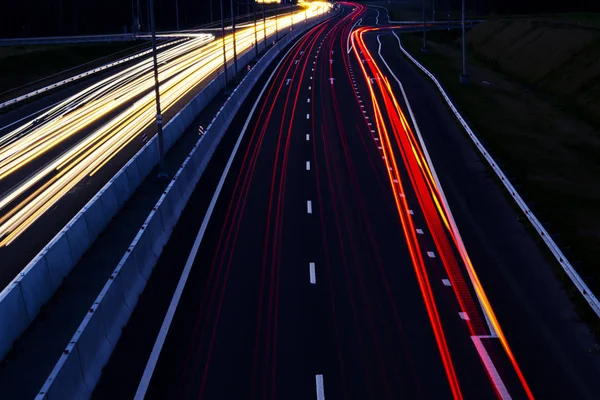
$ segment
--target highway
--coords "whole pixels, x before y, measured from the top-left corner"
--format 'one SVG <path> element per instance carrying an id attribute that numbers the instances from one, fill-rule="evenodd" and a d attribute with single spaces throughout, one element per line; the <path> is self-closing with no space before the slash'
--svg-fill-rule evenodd
<path id="1" fill-rule="evenodd" d="M 342 14 L 316 26 L 288 51 L 254 103 L 249 116 L 239 116 L 234 135 L 240 135 L 205 214 L 196 209 L 202 204 L 190 204 L 184 215 L 193 215 L 174 230 L 174 238 L 186 238 L 167 247 L 155 272 L 165 282 L 180 279 L 166 296 L 152 280 L 131 319 L 139 324 L 128 326 L 105 374 L 117 380 L 106 381 L 98 398 L 119 394 L 135 398 L 267 399 L 414 399 L 470 399 L 595 398 L 598 391 L 598 356 L 592 352 L 594 340 L 581 322 L 542 254 L 497 186 L 489 179 L 478 158 L 433 88 L 402 56 L 390 27 L 378 28 L 378 11 L 344 2 Z M 144 350 L 137 342 L 152 342 Z M 127 380 L 128 388 L 115 384 Z"/>
<path id="2" fill-rule="evenodd" d="M 155 113 L 152 65 L 152 58 L 147 58 L 87 84 L 81 84 L 40 100 L 34 106 L 24 105 L 26 111 L 16 110 L 3 117 L 0 140 L 0 256 L 6 261 L 0 270 L 0 286 L 4 287 L 33 256 L 79 209 L 143 144 L 154 132 L 153 126 Z M 209 34 L 197 34 L 192 38 L 161 51 L 158 55 L 162 110 L 165 124 L 187 100 L 214 77 L 223 66 L 222 41 Z M 303 11 L 268 19 L 264 28 L 261 20 L 256 27 L 260 36 L 288 29 L 293 20 L 297 24 L 323 11 L 316 3 Z M 255 39 L 254 26 L 245 25 L 236 32 L 236 49 L 239 55 L 252 49 Z M 233 57 L 233 36 L 228 34 L 225 38 L 227 58 L 231 64 Z"/>

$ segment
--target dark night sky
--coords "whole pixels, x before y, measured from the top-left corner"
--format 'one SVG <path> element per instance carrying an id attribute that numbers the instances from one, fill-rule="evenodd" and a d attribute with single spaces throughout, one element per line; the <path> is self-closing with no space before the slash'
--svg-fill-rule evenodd
<path id="1" fill-rule="evenodd" d="M 0 0 L 2 2 L 0 10 L 0 37 L 12 37 L 112 33 L 118 33 L 131 30 L 132 0 Z M 600 11 L 600 0 L 466 0 L 479 12 L 516 13 L 582 11 Z M 182 28 L 188 28 L 209 21 L 209 0 L 179 0 L 180 24 Z M 157 30 L 175 29 L 175 0 L 155 0 Z M 139 0 L 142 9 L 141 18 L 145 30 L 146 20 L 146 0 Z M 445 8 L 448 2 L 460 4 L 460 0 L 435 0 L 439 7 Z M 214 7 L 214 18 L 219 16 L 218 0 L 212 0 Z M 237 0 L 244 5 L 249 0 Z M 225 0 L 225 4 L 229 5 L 229 1 Z"/>

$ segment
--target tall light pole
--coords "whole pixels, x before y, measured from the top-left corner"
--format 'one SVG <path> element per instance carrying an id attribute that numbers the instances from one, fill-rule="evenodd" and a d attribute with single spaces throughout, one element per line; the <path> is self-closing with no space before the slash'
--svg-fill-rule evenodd
<path id="1" fill-rule="evenodd" d="M 426 34 L 426 10 L 425 1 L 427 0 L 422 0 L 422 4 L 423 24 L 423 44 L 421 50 L 423 53 L 427 53 Z"/>
<path id="2" fill-rule="evenodd" d="M 155 24 L 154 13 L 154 4 L 153 0 L 149 0 L 150 8 L 149 12 L 150 16 L 150 26 L 152 34 L 152 49 L 153 59 L 154 79 L 156 110 L 156 120 L 159 151 L 159 178 L 166 175 L 164 168 L 164 144 L 163 139 L 162 118 L 160 100 L 159 80 L 158 73 L 157 53 L 156 44 Z"/>
<path id="3" fill-rule="evenodd" d="M 466 49 L 466 40 L 465 17 L 465 6 L 466 0 L 462 0 L 462 53 L 462 58 L 463 68 L 462 73 L 460 76 L 460 84 L 469 84 L 469 76 L 467 72 Z"/>
<path id="4" fill-rule="evenodd" d="M 305 25 L 307 22 L 307 11 L 308 7 L 305 6 Z"/>
<path id="5" fill-rule="evenodd" d="M 179 17 L 178 4 L 178 0 L 175 0 L 176 10 L 176 30 L 179 31 Z"/>
<path id="6" fill-rule="evenodd" d="M 267 40 L 267 33 L 266 24 L 265 9 L 265 5 L 263 1 L 262 5 L 262 9 L 263 25 L 263 30 L 264 42 L 265 52 L 267 49 L 267 45 L 268 47 Z"/>
<path id="7" fill-rule="evenodd" d="M 276 26 L 276 41 L 278 41 L 278 25 L 279 7 L 280 2 L 277 2 L 276 5 L 276 16 L 275 20 Z"/>
<path id="8" fill-rule="evenodd" d="M 150 30 L 150 0 L 146 0 L 147 12 L 147 29 Z"/>
<path id="9" fill-rule="evenodd" d="M 290 0 L 290 15 L 291 25 L 291 29 L 289 30 L 293 31 L 293 6 Z"/>
<path id="10" fill-rule="evenodd" d="M 223 55 L 223 59 L 225 83 L 225 88 L 227 85 L 228 80 L 227 65 L 226 51 L 225 36 L 224 11 L 223 8 L 223 0 L 220 0 L 221 25 L 222 31 L 222 35 Z"/>
<path id="11" fill-rule="evenodd" d="M 253 6 L 254 22 L 254 30 L 255 42 L 254 40 L 255 46 L 256 56 L 258 57 L 259 52 L 258 47 L 258 42 L 257 23 L 256 4 L 256 2 L 253 2 Z"/>
<path id="12" fill-rule="evenodd" d="M 236 75 L 237 77 L 238 66 L 237 57 L 236 40 L 235 19 L 235 13 L 234 9 L 233 0 L 230 0 L 231 12 L 232 31 L 233 39 L 234 62 L 234 73 L 233 75 L 235 80 Z M 238 6 L 239 8 L 239 4 L 238 2 Z"/>

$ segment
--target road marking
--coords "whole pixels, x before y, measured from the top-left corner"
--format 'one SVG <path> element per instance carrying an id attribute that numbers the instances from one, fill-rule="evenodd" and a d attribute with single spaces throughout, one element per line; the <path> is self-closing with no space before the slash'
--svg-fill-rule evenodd
<path id="1" fill-rule="evenodd" d="M 464 250 L 463 261 L 468 265 L 464 258 L 468 259 L 468 255 L 465 250 L 463 241 L 453 216 L 452 211 L 449 206 L 443 189 L 441 185 L 434 166 L 432 162 L 418 125 L 411 106 L 401 81 L 397 77 L 391 69 L 385 59 L 381 54 L 381 43 L 378 37 L 379 47 L 378 52 L 387 69 L 397 82 L 399 86 L 406 104 L 418 138 L 434 179 L 437 184 L 442 200 L 448 214 L 450 226 L 452 230 L 455 234 L 458 240 L 457 246 Z M 484 312 L 484 316 L 492 337 L 497 337 L 497 333 L 490 319 L 490 316 L 483 306 L 481 296 L 478 292 L 476 292 L 478 301 Z M 467 269 L 468 276 L 473 286 L 476 286 L 473 275 L 473 267 Z M 404 53 L 407 54 L 401 46 L 399 37 L 394 33 L 398 41 L 399 46 Z M 458 113 L 457 117 L 461 116 Z"/>
<path id="2" fill-rule="evenodd" d="M 316 390 L 317 400 L 325 400 L 324 389 L 323 375 L 319 374 L 320 375 L 316 375 Z"/>
<path id="3" fill-rule="evenodd" d="M 309 271 L 310 283 L 312 284 L 316 284 L 316 279 L 315 264 L 314 262 L 310 262 L 309 265 Z"/>
<path id="4" fill-rule="evenodd" d="M 382 147 L 380 146 L 377 147 L 379 148 L 377 149 L 382 150 Z"/>
<path id="5" fill-rule="evenodd" d="M 309 85 L 308 90 L 311 90 L 313 88 L 310 86 Z"/>
<path id="6" fill-rule="evenodd" d="M 287 79 L 286 80 L 286 86 L 290 84 L 289 83 L 291 82 L 291 79 L 289 78 Z"/>
<path id="7" fill-rule="evenodd" d="M 409 209 L 408 211 L 410 215 L 414 215 L 414 213 L 412 209 Z M 401 198 L 403 195 L 400 195 Z"/>
<path id="8" fill-rule="evenodd" d="M 306 134 L 306 141 L 309 141 L 310 139 L 310 135 L 308 134 Z"/>
<path id="9" fill-rule="evenodd" d="M 416 229 L 417 234 L 424 234 L 423 230 L 418 228 L 419 229 Z"/>
<path id="10" fill-rule="evenodd" d="M 469 321 L 470 319 L 466 312 L 459 312 L 459 316 L 464 320 Z"/>
<path id="11" fill-rule="evenodd" d="M 307 202 L 307 212 L 308 214 L 312 214 L 312 203 L 309 199 Z"/>
<path id="12" fill-rule="evenodd" d="M 427 254 L 429 258 L 435 258 L 435 256 L 434 252 L 430 251 L 427 251 Z"/>
<path id="13" fill-rule="evenodd" d="M 312 78 L 314 77 L 310 76 L 310 80 L 314 79 Z"/>
<path id="14" fill-rule="evenodd" d="M 506 400 L 510 400 L 511 397 L 507 389 L 484 346 L 481 339 L 486 339 L 497 338 L 493 336 L 471 336 L 477 350 L 497 390 L 500 395 L 501 399 Z"/>
<path id="15" fill-rule="evenodd" d="M 447 279 L 442 279 L 442 281 L 444 285 L 449 287 L 451 286 L 451 282 Z"/>
<path id="16" fill-rule="evenodd" d="M 310 98 L 307 98 L 307 103 L 310 103 Z"/>
<path id="17" fill-rule="evenodd" d="M 310 113 L 309 115 L 307 112 L 306 117 L 307 120 L 310 119 Z"/>
<path id="18" fill-rule="evenodd" d="M 135 395 L 135 400 L 142 400 L 145 396 L 165 341 L 192 267 L 219 196 L 223 187 L 229 171 L 252 118 L 257 107 L 266 90 L 285 58 L 295 46 L 292 46 L 278 63 L 272 72 L 255 101 L 253 106 L 240 133 L 215 190 L 197 235 L 191 249 L 185 265 L 172 298 L 149 357 Z"/>
<path id="19" fill-rule="evenodd" d="M 309 171 L 310 169 L 310 161 L 306 161 L 306 170 Z"/>

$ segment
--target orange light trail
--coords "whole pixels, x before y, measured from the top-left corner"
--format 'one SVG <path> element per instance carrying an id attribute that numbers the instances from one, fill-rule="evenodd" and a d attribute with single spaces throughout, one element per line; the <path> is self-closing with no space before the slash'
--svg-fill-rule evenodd
<path id="1" fill-rule="evenodd" d="M 443 332 L 417 241 L 404 192 L 391 138 L 395 139 L 395 143 L 400 151 L 412 185 L 420 205 L 459 304 L 472 317 L 467 323 L 472 336 L 484 335 L 485 328 L 455 255 L 455 248 L 462 259 L 484 314 L 501 343 L 528 398 L 533 399 L 534 397 L 514 356 L 476 273 L 453 220 L 448 217 L 451 213 L 442 195 L 431 170 L 429 163 L 403 112 L 388 80 L 375 62 L 364 41 L 363 34 L 382 29 L 361 27 L 352 32 L 351 39 L 354 51 L 368 85 L 375 114 L 376 125 L 380 136 L 388 176 L 413 262 L 440 350 L 454 397 L 458 399 L 462 397 Z M 359 51 L 363 53 L 365 63 L 360 62 L 361 58 Z M 383 107 L 380 103 L 377 92 L 383 100 Z M 388 128 L 388 123 L 391 129 L 391 136 Z"/>

